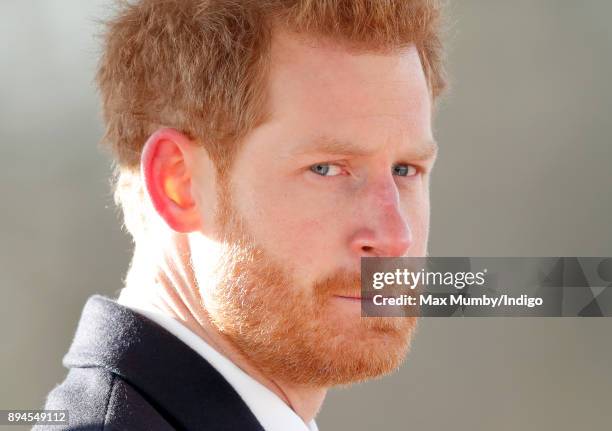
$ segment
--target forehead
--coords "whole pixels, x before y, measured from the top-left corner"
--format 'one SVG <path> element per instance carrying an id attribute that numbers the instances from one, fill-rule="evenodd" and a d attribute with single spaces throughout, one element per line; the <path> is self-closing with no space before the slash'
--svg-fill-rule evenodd
<path id="1" fill-rule="evenodd" d="M 338 129 L 348 122 L 366 127 L 373 121 L 385 122 L 388 127 L 400 129 L 413 134 L 429 134 L 431 107 L 430 95 L 416 46 L 411 46 L 391 52 L 354 51 L 338 43 L 305 36 L 300 36 L 284 31 L 276 31 L 272 40 L 270 68 L 268 86 L 268 103 L 271 116 L 295 122 L 307 127 L 323 127 L 328 126 Z"/>

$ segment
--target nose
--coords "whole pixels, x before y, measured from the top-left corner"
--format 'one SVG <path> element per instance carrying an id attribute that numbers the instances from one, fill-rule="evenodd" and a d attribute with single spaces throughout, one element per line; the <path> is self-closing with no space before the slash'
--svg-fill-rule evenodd
<path id="1" fill-rule="evenodd" d="M 404 256 L 413 243 L 413 238 L 410 226 L 403 213 L 400 206 L 399 197 L 395 183 L 391 180 L 391 184 L 378 185 L 372 192 L 371 199 L 365 199 L 366 207 L 363 212 L 364 220 L 360 227 L 352 236 L 350 240 L 350 246 L 352 253 L 360 257 L 399 257 Z"/>

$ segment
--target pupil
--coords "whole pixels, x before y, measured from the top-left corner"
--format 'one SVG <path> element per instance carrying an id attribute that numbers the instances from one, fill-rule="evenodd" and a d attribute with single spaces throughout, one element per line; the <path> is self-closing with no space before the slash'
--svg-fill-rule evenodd
<path id="1" fill-rule="evenodd" d="M 316 173 L 325 174 L 327 173 L 329 168 L 328 167 L 327 165 L 319 164 L 315 166 Z"/>
<path id="2" fill-rule="evenodd" d="M 403 176 L 407 174 L 407 167 L 405 166 L 396 166 L 394 170 L 395 170 L 396 173 Z"/>

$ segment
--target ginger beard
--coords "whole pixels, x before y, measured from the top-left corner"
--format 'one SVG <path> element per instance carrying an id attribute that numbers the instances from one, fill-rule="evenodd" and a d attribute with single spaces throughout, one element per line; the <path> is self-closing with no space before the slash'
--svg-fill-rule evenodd
<path id="1" fill-rule="evenodd" d="M 222 183 L 219 189 L 218 225 L 221 232 L 221 250 L 207 280 L 197 280 L 204 305 L 214 326 L 246 357 L 265 374 L 279 380 L 316 387 L 329 387 L 362 381 L 389 373 L 397 369 L 407 354 L 417 319 L 413 317 L 360 317 L 359 304 L 350 304 L 349 308 L 339 306 L 337 295 L 359 296 L 361 290 L 359 274 L 337 271 L 309 286 L 299 283 L 284 266 L 270 257 L 256 242 L 249 233 L 245 220 L 236 210 L 232 203 L 228 187 Z"/>

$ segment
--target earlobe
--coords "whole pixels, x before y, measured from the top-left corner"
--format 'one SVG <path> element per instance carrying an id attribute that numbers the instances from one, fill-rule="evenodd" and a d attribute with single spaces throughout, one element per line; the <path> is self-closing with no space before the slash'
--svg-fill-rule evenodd
<path id="1" fill-rule="evenodd" d="M 187 165 L 185 157 L 189 145 L 193 145 L 188 137 L 173 129 L 164 128 L 157 131 L 149 137 L 143 149 L 141 157 L 141 174 L 145 184 L 145 188 L 152 204 L 158 214 L 172 230 L 182 233 L 186 233 L 199 229 L 200 218 L 191 187 L 192 177 Z"/>

